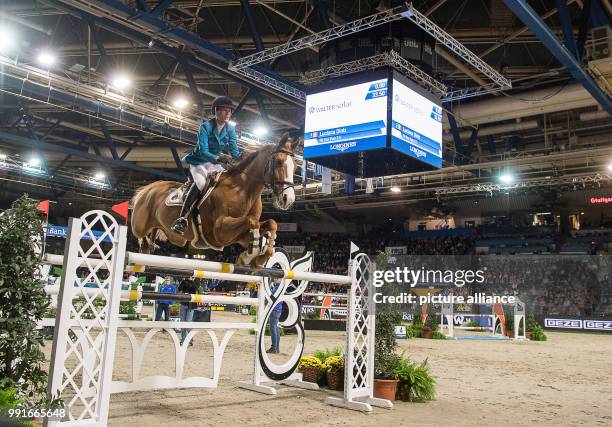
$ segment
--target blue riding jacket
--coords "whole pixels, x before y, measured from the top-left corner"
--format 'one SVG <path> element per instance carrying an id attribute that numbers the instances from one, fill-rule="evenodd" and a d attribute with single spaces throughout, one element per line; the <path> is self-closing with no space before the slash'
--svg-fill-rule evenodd
<path id="1" fill-rule="evenodd" d="M 203 122 L 199 129 L 198 138 L 198 143 L 194 149 L 182 159 L 183 161 L 192 165 L 197 165 L 209 162 L 216 163 L 218 157 L 224 151 L 228 151 L 232 158 L 239 159 L 241 153 L 237 141 L 237 136 L 234 126 L 228 123 L 219 132 L 217 128 L 215 119 L 213 118 Z"/>

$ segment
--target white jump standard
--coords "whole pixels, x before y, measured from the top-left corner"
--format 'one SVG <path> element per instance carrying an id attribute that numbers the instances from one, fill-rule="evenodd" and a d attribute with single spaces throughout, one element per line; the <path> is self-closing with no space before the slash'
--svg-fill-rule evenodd
<path id="1" fill-rule="evenodd" d="M 223 263 L 130 253 L 126 253 L 127 227 L 118 225 L 112 216 L 102 211 L 91 211 L 79 218 L 70 218 L 58 296 L 58 305 L 50 367 L 49 396 L 61 395 L 69 408 L 67 420 L 50 421 L 48 425 L 80 425 L 103 426 L 108 424 L 110 393 L 170 388 L 197 387 L 217 387 L 225 348 L 236 330 L 247 329 L 256 331 L 253 377 L 251 382 L 239 382 L 240 387 L 269 394 L 276 394 L 276 390 L 263 382 L 278 381 L 294 386 L 316 389 L 316 384 L 301 382 L 301 375 L 294 373 L 303 351 L 304 333 L 298 301 L 310 280 L 351 285 L 348 305 L 346 362 L 344 399 L 328 398 L 328 404 L 370 412 L 373 406 L 392 407 L 391 402 L 373 398 L 374 328 L 374 307 L 371 301 L 373 265 L 366 255 L 358 254 L 349 266 L 349 276 L 320 274 L 309 272 L 313 257 L 309 255 L 290 264 L 282 251 L 269 260 L 268 267 L 280 264 L 281 268 L 252 269 Z M 175 295 L 174 299 L 213 302 L 223 297 L 225 303 L 258 305 L 257 323 L 161 322 L 129 321 L 119 319 L 119 303 L 122 298 L 134 300 L 162 298 L 157 293 L 121 290 L 122 278 L 127 263 L 143 266 L 174 268 L 193 271 L 196 275 L 227 280 L 260 283 L 257 299 L 200 295 Z M 275 304 L 286 303 L 290 314 L 281 324 L 285 327 L 295 327 L 298 337 L 296 347 L 286 364 L 277 365 L 269 359 L 264 347 L 264 328 Z M 140 377 L 140 368 L 146 347 L 159 330 L 167 330 L 175 346 L 175 375 Z M 210 335 L 214 352 L 212 377 L 183 377 L 185 356 L 191 339 L 204 330 Z M 112 375 L 118 329 L 126 334 L 132 347 L 132 381 L 113 381 Z M 174 329 L 192 329 L 183 344 Z M 285 279 L 275 294 L 270 291 L 274 277 Z M 148 330 L 140 343 L 133 329 Z M 59 257 L 47 256 L 49 263 L 58 263 Z M 87 270 L 84 278 L 76 274 L 78 268 Z M 75 297 L 82 297 L 84 304 L 75 305 Z M 220 341 L 215 333 L 221 330 L 226 331 Z M 94 236 L 93 229 L 102 230 L 100 235 Z M 85 243 L 82 239 L 86 234 L 91 240 Z"/>

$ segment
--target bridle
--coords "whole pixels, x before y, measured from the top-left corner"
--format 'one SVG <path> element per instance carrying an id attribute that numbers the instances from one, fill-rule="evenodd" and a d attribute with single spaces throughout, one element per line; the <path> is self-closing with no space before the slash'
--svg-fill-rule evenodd
<path id="1" fill-rule="evenodd" d="M 283 181 L 276 179 L 273 168 L 272 167 L 272 163 L 275 159 L 275 154 L 285 154 L 295 159 L 295 154 L 288 150 L 280 148 L 272 152 L 268 161 L 264 173 L 265 178 L 266 176 L 265 187 L 271 189 L 275 195 L 282 194 L 286 190 L 295 186 L 293 182 L 283 180 Z M 281 189 L 279 192 L 275 191 L 275 188 L 280 185 Z"/>

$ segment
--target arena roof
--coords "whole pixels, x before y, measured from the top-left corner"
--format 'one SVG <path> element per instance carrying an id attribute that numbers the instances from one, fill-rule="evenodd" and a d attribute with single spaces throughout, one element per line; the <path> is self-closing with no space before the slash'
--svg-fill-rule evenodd
<path id="1" fill-rule="evenodd" d="M 193 145 L 198 126 L 215 96 L 228 95 L 242 106 L 236 117 L 244 145 L 275 141 L 285 131 L 298 132 L 303 125 L 303 103 L 288 91 L 278 90 L 231 67 L 242 57 L 403 5 L 399 2 L 296 0 L 199 0 L 177 1 L 61 0 L 24 1 L 4 1 L 0 15 L 3 40 L 0 75 L 0 158 L 3 200 L 13 199 L 24 190 L 39 198 L 79 203 L 87 199 L 100 206 L 127 199 L 139 186 L 156 179 L 181 179 L 175 159 Z M 560 11 L 556 1 L 527 2 L 415 0 L 414 7 L 513 84 L 511 89 L 450 102 L 446 107 L 458 120 L 456 133 L 446 121 L 444 138 L 447 161 L 443 170 L 377 179 L 375 194 L 366 193 L 364 180 L 357 180 L 355 194 L 344 195 L 344 176 L 336 175 L 331 196 L 322 194 L 319 176 L 298 193 L 297 211 L 330 203 L 335 210 L 360 209 L 424 200 L 442 200 L 510 193 L 536 193 L 551 189 L 561 192 L 609 186 L 612 157 L 610 59 L 600 52 L 602 44 L 612 45 L 604 28 L 610 24 L 609 2 L 568 0 Z M 260 74 L 284 87 L 300 89 L 304 73 L 319 69 L 318 44 L 282 55 L 253 67 Z M 443 84 L 457 88 L 479 86 L 488 77 L 439 43 L 432 73 Z M 499 187 L 500 174 L 510 171 L 517 177 L 511 187 Z M 121 76 L 131 84 L 122 93 L 111 88 Z M 36 154 L 45 173 L 36 173 L 36 167 L 23 167 Z M 255 132 L 262 124 L 270 130 L 265 138 Z M 399 194 L 388 194 L 392 186 L 401 188 Z M 526 16 L 527 7 L 533 8 L 534 16 Z M 187 101 L 180 109 L 178 99 Z"/>

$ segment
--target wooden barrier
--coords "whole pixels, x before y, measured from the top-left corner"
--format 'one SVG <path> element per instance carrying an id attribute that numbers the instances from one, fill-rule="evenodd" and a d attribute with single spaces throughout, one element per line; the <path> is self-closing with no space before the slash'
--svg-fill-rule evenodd
<path id="1" fill-rule="evenodd" d="M 272 380 L 307 388 L 317 388 L 316 384 L 303 383 L 300 375 L 294 374 L 303 350 L 304 332 L 301 320 L 298 300 L 309 280 L 350 285 L 347 347 L 345 351 L 347 365 L 344 398 L 327 398 L 329 404 L 370 412 L 373 406 L 392 407 L 391 402 L 373 398 L 374 324 L 375 308 L 371 299 L 373 265 L 365 254 L 356 254 L 356 247 L 352 246 L 348 277 L 309 272 L 313 257 L 307 256 L 291 263 L 280 251 L 269 262 L 267 268 L 256 270 L 224 263 L 130 253 L 126 253 L 127 228 L 118 225 L 112 216 L 103 211 L 91 211 L 78 218 L 70 218 L 64 257 L 46 256 L 47 262 L 63 264 L 58 297 L 60 302 L 56 319 L 50 369 L 50 396 L 59 393 L 67 399 L 68 416 L 66 420 L 52 421 L 49 425 L 68 425 L 73 424 L 106 425 L 108 421 L 110 393 L 165 388 L 196 387 L 217 387 L 223 353 L 228 342 L 237 329 L 251 329 L 255 331 L 255 355 L 252 381 L 239 382 L 240 387 L 268 394 L 276 394 L 276 389 L 263 383 Z M 204 277 L 260 283 L 257 301 L 258 309 L 257 323 L 144 322 L 120 320 L 118 315 L 120 297 L 162 299 L 160 294 L 137 291 L 121 291 L 121 282 L 126 263 L 132 264 L 132 270 L 142 270 L 144 266 L 189 270 Z M 285 327 L 296 327 L 298 344 L 287 362 L 278 366 L 270 360 L 264 348 L 264 329 L 273 307 L 280 303 L 287 304 L 290 315 L 280 324 Z M 175 345 L 176 372 L 174 377 L 164 376 L 140 377 L 140 366 L 146 347 L 161 328 L 168 331 Z M 213 341 L 214 365 L 212 377 L 183 378 L 183 363 L 190 339 L 204 329 Z M 132 377 L 130 382 L 113 381 L 112 376 L 117 330 L 126 334 L 132 346 Z M 187 297 L 191 300 L 224 303 L 255 303 L 253 299 L 203 295 Z M 83 319 L 84 310 L 74 306 L 74 296 L 83 296 L 90 319 Z M 175 328 L 191 328 L 185 343 L 180 344 Z M 133 329 L 148 329 L 141 343 L 137 341 Z M 275 294 L 270 290 L 274 278 L 284 279 Z M 85 234 L 92 238 L 85 247 L 80 244 Z M 221 340 L 216 337 L 215 330 L 227 330 Z M 87 269 L 85 277 L 77 275 L 78 268 Z M 103 232 L 94 236 L 94 228 Z M 282 268 L 270 268 L 277 263 Z M 107 270 L 104 275 L 97 274 L 102 270 Z M 97 287 L 86 287 L 93 282 Z M 111 244 L 102 241 L 110 238 Z M 92 302 L 102 300 L 103 304 Z"/>

